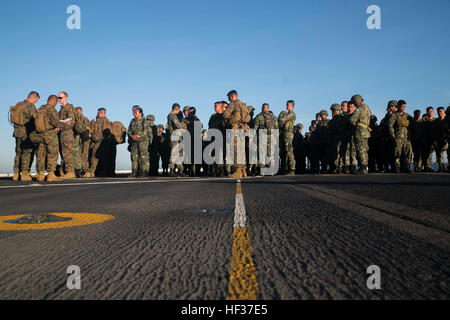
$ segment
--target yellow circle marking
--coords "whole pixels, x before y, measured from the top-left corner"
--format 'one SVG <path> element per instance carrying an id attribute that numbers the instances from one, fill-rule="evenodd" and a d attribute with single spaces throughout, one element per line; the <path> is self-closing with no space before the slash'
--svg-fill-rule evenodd
<path id="1" fill-rule="evenodd" d="M 25 216 L 24 214 L 18 215 L 0 216 L 0 230 L 3 231 L 32 230 L 55 229 L 63 228 L 80 226 L 92 224 L 102 223 L 111 220 L 115 219 L 115 217 L 111 215 L 104 214 L 88 213 L 50 213 L 48 214 L 66 218 L 72 218 L 72 220 L 60 222 L 55 222 L 36 224 L 20 224 L 6 223 L 5 221 L 16 219 Z"/>

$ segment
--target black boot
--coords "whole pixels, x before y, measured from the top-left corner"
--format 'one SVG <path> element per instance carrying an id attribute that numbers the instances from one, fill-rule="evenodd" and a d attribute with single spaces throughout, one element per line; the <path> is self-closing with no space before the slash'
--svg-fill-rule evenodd
<path id="1" fill-rule="evenodd" d="M 136 170 L 132 170 L 132 173 L 127 177 L 130 178 L 137 178 L 138 176 L 138 174 Z"/>
<path id="2" fill-rule="evenodd" d="M 75 174 L 77 178 L 81 178 L 82 174 L 82 170 L 80 169 L 75 169 Z"/>

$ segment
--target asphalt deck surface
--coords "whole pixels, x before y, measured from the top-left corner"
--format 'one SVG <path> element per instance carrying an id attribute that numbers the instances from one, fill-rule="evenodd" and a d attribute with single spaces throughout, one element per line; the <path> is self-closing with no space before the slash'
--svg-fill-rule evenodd
<path id="1" fill-rule="evenodd" d="M 59 229 L 16 231 L 0 231 L 0 299 L 225 299 L 229 296 L 230 266 L 232 258 L 236 180 L 205 178 L 165 178 L 136 180 L 123 178 L 74 180 L 57 183 L 22 183 L 0 178 L 0 216 L 53 213 L 96 213 L 113 215 L 115 219 L 103 223 Z M 243 179 L 241 183 L 258 289 L 257 299 L 450 299 L 450 174 L 384 174 L 363 176 L 324 176 L 262 177 Z M 81 270 L 81 290 L 69 290 L 66 286 L 68 265 L 78 265 Z M 381 290 L 368 290 L 366 268 L 377 264 L 381 270 Z M 227 210 L 210 213 L 193 213 L 192 210 Z"/>

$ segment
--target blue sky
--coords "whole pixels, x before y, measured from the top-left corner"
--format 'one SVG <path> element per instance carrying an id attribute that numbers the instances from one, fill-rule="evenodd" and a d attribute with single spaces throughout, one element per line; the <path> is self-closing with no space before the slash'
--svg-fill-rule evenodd
<path id="1" fill-rule="evenodd" d="M 401 98 L 407 100 L 409 112 L 429 106 L 447 106 L 450 102 L 450 0 L 420 1 L 393 0 L 385 1 L 332 0 L 312 1 L 256 1 L 250 0 L 230 1 L 106 1 L 100 0 L 78 1 L 22 1 L 2 0 L 0 4 L 0 31 L 2 48 L 0 52 L 0 104 L 5 110 L 0 118 L 0 172 L 11 172 L 15 146 L 11 128 L 7 121 L 8 107 L 25 98 L 28 91 L 37 90 L 42 97 L 37 106 L 44 104 L 48 95 L 64 90 L 69 93 L 69 102 L 83 107 L 86 115 L 93 119 L 99 106 L 107 107 L 110 120 L 120 120 L 128 127 L 131 106 L 139 103 L 147 114 L 155 114 L 157 123 L 165 123 L 172 103 L 197 107 L 199 119 L 207 123 L 215 101 L 224 100 L 229 89 L 236 89 L 243 101 L 260 109 L 262 102 L 268 102 L 276 114 L 283 110 L 287 99 L 296 100 L 297 121 L 307 125 L 317 111 L 360 93 L 376 115 L 381 118 L 388 100 Z M 66 26 L 66 8 L 73 3 L 81 8 L 81 30 L 69 30 Z M 381 30 L 368 30 L 366 9 L 371 3 L 381 7 Z M 117 163 L 118 169 L 129 169 L 130 161 L 125 145 L 120 145 Z"/>

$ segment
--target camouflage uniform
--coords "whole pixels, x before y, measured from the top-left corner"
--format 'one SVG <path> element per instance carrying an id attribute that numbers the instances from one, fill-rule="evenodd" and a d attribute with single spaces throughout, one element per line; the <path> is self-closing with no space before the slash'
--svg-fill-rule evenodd
<path id="1" fill-rule="evenodd" d="M 178 169 L 178 174 L 182 174 L 183 172 L 183 163 L 177 164 L 173 162 L 171 154 L 172 154 L 172 150 L 179 144 L 182 138 L 180 136 L 180 141 L 171 141 L 171 137 L 175 130 L 180 129 L 184 129 L 185 127 L 184 123 L 180 119 L 178 115 L 173 113 L 170 113 L 167 118 L 168 119 L 167 124 L 167 139 L 169 140 L 170 148 L 170 157 L 169 164 L 170 172 L 171 174 L 175 174 L 175 169 Z M 179 155 L 179 156 L 183 156 L 182 150 Z"/>
<path id="2" fill-rule="evenodd" d="M 305 143 L 305 139 L 302 133 L 299 132 L 300 128 L 303 129 L 303 125 L 300 123 L 301 124 L 297 124 L 294 128 L 294 133 L 293 144 L 295 163 L 295 173 L 298 174 L 302 174 L 306 173 L 306 156 Z"/>
<path id="3" fill-rule="evenodd" d="M 59 148 L 58 133 L 53 129 L 60 128 L 61 122 L 60 124 L 58 112 L 55 107 L 47 104 L 40 107 L 38 111 L 42 111 L 46 113 L 46 119 L 48 124 L 51 128 L 41 133 L 40 132 L 41 139 L 41 143 L 38 144 L 37 153 L 37 163 L 36 167 L 38 172 L 42 172 L 46 169 L 48 173 L 52 173 L 56 170 L 57 162 L 58 162 Z"/>
<path id="4" fill-rule="evenodd" d="M 278 120 L 272 112 L 268 111 L 263 111 L 257 115 L 253 122 L 254 127 L 259 137 L 259 129 L 263 129 L 267 130 L 267 156 L 270 157 L 272 153 L 271 137 L 272 129 L 279 129 Z M 265 167 L 264 163 L 260 161 L 259 166 L 260 168 Z M 259 157 L 259 150 L 258 155 Z M 269 164 L 266 165 L 269 166 Z"/>
<path id="5" fill-rule="evenodd" d="M 78 133 L 74 128 L 74 166 L 75 170 L 82 170 L 87 173 L 89 170 L 88 155 L 89 157 L 89 130 L 90 122 L 88 118 L 82 115 L 75 114 L 76 123 L 80 130 Z"/>
<path id="6" fill-rule="evenodd" d="M 332 142 L 333 144 L 332 138 L 330 134 L 328 125 L 330 120 L 326 119 L 318 122 L 316 130 L 318 141 L 318 155 L 320 160 L 321 166 L 321 172 L 325 174 L 328 170 L 328 166 L 332 167 L 331 158 Z M 326 110 L 322 110 L 320 115 L 325 114 L 328 116 L 328 112 Z"/>
<path id="7" fill-rule="evenodd" d="M 90 169 L 91 177 L 95 177 L 95 173 L 97 169 L 100 160 L 105 157 L 105 148 L 105 144 L 108 144 L 110 141 L 112 123 L 105 117 L 102 118 L 96 118 L 96 120 L 92 120 L 90 125 L 92 134 L 92 142 L 90 146 L 90 154 L 91 162 Z"/>
<path id="8" fill-rule="evenodd" d="M 282 111 L 278 118 L 278 123 L 280 130 L 280 150 L 281 168 L 282 172 L 295 172 L 295 160 L 293 150 L 293 144 L 292 144 L 294 136 L 294 125 L 296 118 L 295 112 L 289 112 Z"/>
<path id="9" fill-rule="evenodd" d="M 359 168 L 362 173 L 368 173 L 368 140 L 370 137 L 370 119 L 371 113 L 370 109 L 367 105 L 363 104 L 358 106 L 350 118 L 350 123 L 356 127 L 354 138 L 355 138 L 355 144 Z M 357 102 L 359 101 L 359 97 L 355 98 L 351 98 Z"/>
<path id="10" fill-rule="evenodd" d="M 148 135 L 149 127 L 147 120 L 143 117 L 140 119 L 133 118 L 130 122 L 128 129 L 128 138 L 130 142 L 130 148 L 132 164 L 132 168 L 133 172 L 138 172 L 139 168 L 141 171 L 141 175 L 148 174 L 150 167 L 150 162 L 148 150 L 149 150 L 149 139 Z M 133 135 L 140 135 L 141 137 L 139 140 L 135 141 L 130 137 Z"/>
<path id="11" fill-rule="evenodd" d="M 398 173 L 398 172 L 403 171 L 409 172 L 412 155 L 412 149 L 409 129 L 410 121 L 413 120 L 409 114 L 405 112 L 404 113 L 396 112 L 392 114 L 389 120 L 389 136 L 394 143 L 395 166 L 394 170 Z"/>
<path id="12" fill-rule="evenodd" d="M 216 112 L 212 115 L 211 116 L 208 123 L 208 129 L 215 129 L 219 130 L 222 134 L 223 139 L 222 154 L 222 158 L 225 163 L 225 158 L 226 136 L 226 131 L 224 122 L 223 115 Z M 212 170 L 214 176 L 224 176 L 225 174 L 224 164 L 220 164 L 214 163 Z"/>
<path id="13" fill-rule="evenodd" d="M 65 120 L 71 118 L 70 125 L 65 122 L 61 122 L 59 136 L 60 148 L 62 163 L 66 173 L 74 172 L 74 143 L 75 145 L 74 137 L 73 128 L 75 120 L 75 113 L 74 108 L 72 104 L 66 104 L 65 106 L 61 106 L 59 113 L 59 120 Z"/>
<path id="14" fill-rule="evenodd" d="M 201 126 L 202 129 L 204 127 L 201 123 L 199 118 L 195 115 L 186 118 L 187 126 L 187 130 L 189 131 L 191 138 L 191 164 L 186 165 L 186 167 L 187 171 L 190 176 L 194 176 L 199 173 L 196 171 L 200 168 L 195 164 L 194 151 L 194 141 L 196 141 L 196 137 L 194 135 L 194 126 L 195 122 L 199 122 Z"/>
<path id="15" fill-rule="evenodd" d="M 379 145 L 380 154 L 381 162 L 379 168 L 380 171 L 383 172 L 393 171 L 395 166 L 395 162 L 394 149 L 395 147 L 393 141 L 390 137 L 389 132 L 389 121 L 393 114 L 387 112 L 385 116 L 381 121 L 379 125 L 380 136 Z"/>
<path id="16" fill-rule="evenodd" d="M 435 140 L 434 147 L 436 154 L 436 161 L 438 165 L 439 172 L 445 172 L 444 157 L 444 153 L 447 151 L 448 154 L 448 134 L 447 119 L 437 118 L 434 122 L 434 130 Z"/>
<path id="17" fill-rule="evenodd" d="M 342 121 L 343 133 L 343 140 L 341 145 L 342 149 L 341 154 L 341 161 L 339 165 L 343 167 L 344 171 L 346 174 L 350 173 L 354 173 L 355 167 L 356 155 L 355 134 L 356 128 L 351 124 L 350 120 L 351 114 L 347 113 L 342 116 L 343 117 Z"/>
<path id="18" fill-rule="evenodd" d="M 223 116 L 226 120 L 228 125 L 228 129 L 232 129 L 235 131 L 242 129 L 245 133 L 249 128 L 248 124 L 251 118 L 248 112 L 249 111 L 246 105 L 238 99 L 229 103 L 227 110 L 224 111 Z M 246 174 L 246 167 L 245 150 L 243 155 L 238 154 L 243 150 L 238 150 L 238 139 L 243 139 L 244 149 L 245 149 L 245 139 L 240 136 L 236 136 L 233 141 L 234 159 L 233 164 L 236 169 L 235 176 L 238 177 L 241 173 L 245 178 Z M 238 159 L 242 157 L 243 159 L 243 163 L 238 163 Z M 243 114 L 247 119 L 242 118 Z M 227 145 L 228 148 L 232 146 Z"/>
<path id="19" fill-rule="evenodd" d="M 425 118 L 421 124 L 421 134 L 423 138 L 423 142 L 422 149 L 423 152 L 422 157 L 422 162 L 424 167 L 424 171 L 429 172 L 433 172 L 432 165 L 432 155 L 434 151 L 435 140 L 434 131 L 435 126 L 434 123 L 436 119 L 434 117 L 433 119 Z"/>
<path id="20" fill-rule="evenodd" d="M 16 107 L 23 108 L 24 112 L 25 125 L 18 125 L 14 124 L 14 132 L 13 136 L 16 141 L 15 147 L 14 170 L 15 172 L 24 171 L 29 172 L 33 159 L 34 145 L 29 138 L 29 134 L 33 131 L 34 127 L 34 122 L 32 117 L 36 111 L 36 107 L 32 104 L 26 100 L 25 101 L 16 103 Z"/>
<path id="21" fill-rule="evenodd" d="M 346 155 L 342 153 L 344 149 L 342 145 L 344 141 L 344 134 L 343 123 L 344 119 L 341 114 L 335 114 L 328 124 L 328 132 L 330 137 L 331 143 L 330 151 L 331 173 L 342 173 L 344 169 L 343 166 L 343 159 Z M 333 104 L 330 109 L 333 111 L 340 111 L 342 107 L 338 104 Z"/>
<path id="22" fill-rule="evenodd" d="M 156 176 L 158 175 L 159 167 L 159 158 L 157 150 L 155 143 L 155 140 L 158 133 L 158 127 L 154 124 L 150 125 L 149 124 L 148 134 L 149 144 L 149 148 L 150 170 L 150 175 L 152 176 Z M 148 115 L 146 118 L 147 121 L 155 120 L 155 119 L 154 115 Z"/>

